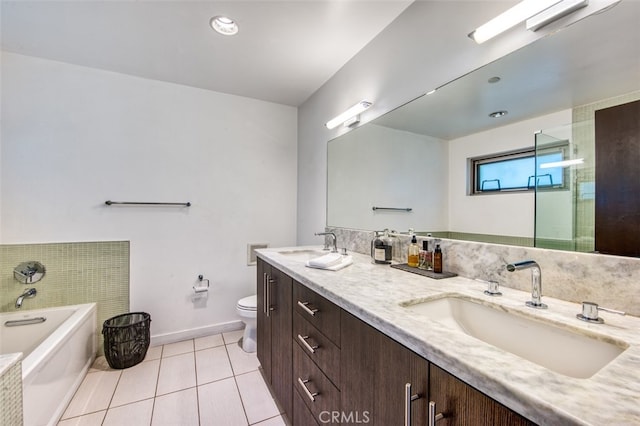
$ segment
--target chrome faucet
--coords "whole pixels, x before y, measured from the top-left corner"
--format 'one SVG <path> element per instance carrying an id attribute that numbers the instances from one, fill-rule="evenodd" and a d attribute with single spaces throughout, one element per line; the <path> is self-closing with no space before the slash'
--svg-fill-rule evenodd
<path id="1" fill-rule="evenodd" d="M 15 305 L 16 309 L 17 309 L 21 308 L 23 301 L 24 298 L 32 298 L 36 296 L 37 292 L 38 291 L 34 288 L 29 288 L 22 294 L 17 298 Z"/>
<path id="2" fill-rule="evenodd" d="M 531 300 L 526 302 L 527 306 L 539 309 L 545 309 L 549 307 L 541 302 L 542 292 L 542 287 L 541 270 L 538 264 L 532 260 L 527 260 L 506 265 L 506 269 L 510 272 L 525 269 L 531 269 L 532 283 Z"/>
<path id="3" fill-rule="evenodd" d="M 332 237 L 333 239 L 333 246 L 332 253 L 338 253 L 337 244 L 337 239 L 335 233 L 331 232 L 321 232 L 319 233 L 315 233 L 316 236 L 325 236 L 327 235 Z M 324 251 L 325 250 L 329 250 L 328 246 L 325 239 Z"/>

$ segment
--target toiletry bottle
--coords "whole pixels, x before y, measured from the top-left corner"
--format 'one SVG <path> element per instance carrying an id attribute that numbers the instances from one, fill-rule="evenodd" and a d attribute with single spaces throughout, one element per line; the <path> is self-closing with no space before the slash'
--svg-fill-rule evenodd
<path id="1" fill-rule="evenodd" d="M 439 244 L 437 244 L 433 255 L 433 271 L 437 273 L 442 273 L 443 271 L 443 258 L 442 251 Z"/>
<path id="2" fill-rule="evenodd" d="M 392 260 L 392 252 L 393 242 L 392 238 L 389 234 L 389 230 L 385 228 L 384 233 L 382 239 L 384 245 L 385 253 L 385 262 L 386 264 L 390 264 Z"/>
<path id="3" fill-rule="evenodd" d="M 376 230 L 374 240 L 372 241 L 371 254 L 373 262 L 377 264 L 382 264 L 386 263 L 385 260 L 385 245 L 378 231 Z"/>
<path id="4" fill-rule="evenodd" d="M 432 253 L 428 249 L 428 240 L 423 240 L 423 246 L 419 253 L 419 263 L 418 268 L 424 270 L 432 270 Z"/>
<path id="5" fill-rule="evenodd" d="M 418 267 L 419 263 L 419 247 L 417 243 L 416 235 L 412 235 L 411 243 L 408 248 L 408 263 L 407 261 L 408 266 L 413 267 Z"/>

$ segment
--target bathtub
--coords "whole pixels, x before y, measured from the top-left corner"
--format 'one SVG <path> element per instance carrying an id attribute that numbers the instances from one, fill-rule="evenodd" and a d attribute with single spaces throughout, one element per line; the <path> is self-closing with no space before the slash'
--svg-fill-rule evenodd
<path id="1" fill-rule="evenodd" d="M 65 409 L 95 358 L 97 347 L 96 322 L 96 303 L 14 312 L 0 314 L 0 354 L 22 352 L 23 413 L 25 426 L 55 425 Z"/>

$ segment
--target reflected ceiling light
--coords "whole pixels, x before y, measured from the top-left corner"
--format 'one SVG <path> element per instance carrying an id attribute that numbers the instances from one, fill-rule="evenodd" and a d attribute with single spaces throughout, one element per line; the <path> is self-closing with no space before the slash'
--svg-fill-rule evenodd
<path id="1" fill-rule="evenodd" d="M 508 114 L 509 113 L 505 110 L 503 110 L 499 111 L 493 112 L 489 114 L 489 117 L 494 118 L 499 118 L 504 116 Z"/>
<path id="2" fill-rule="evenodd" d="M 332 129 L 336 127 L 341 124 L 345 124 L 345 126 L 353 125 L 359 121 L 359 117 L 356 117 L 362 112 L 368 109 L 372 104 L 372 102 L 363 100 L 351 107 L 347 110 L 326 123 L 325 125 L 328 129 Z M 354 116 L 357 119 L 353 120 Z"/>
<path id="3" fill-rule="evenodd" d="M 588 0 L 563 0 L 563 1 L 532 17 L 526 20 L 526 26 L 527 30 L 536 31 L 544 26 L 573 12 L 588 5 Z"/>
<path id="4" fill-rule="evenodd" d="M 522 22 L 544 11 L 554 5 L 561 2 L 561 0 L 524 0 L 492 19 L 468 35 L 479 44 L 484 42 Z"/>
<path id="5" fill-rule="evenodd" d="M 584 158 L 579 158 L 577 159 L 567 160 L 555 162 L 551 162 L 542 164 L 539 166 L 541 169 L 545 169 L 559 167 L 566 167 L 574 165 L 583 164 L 584 162 Z"/>
<path id="6" fill-rule="evenodd" d="M 230 18 L 225 16 L 220 15 L 214 17 L 210 19 L 210 26 L 217 32 L 223 35 L 233 35 L 237 34 L 239 30 L 238 26 L 234 20 Z"/>

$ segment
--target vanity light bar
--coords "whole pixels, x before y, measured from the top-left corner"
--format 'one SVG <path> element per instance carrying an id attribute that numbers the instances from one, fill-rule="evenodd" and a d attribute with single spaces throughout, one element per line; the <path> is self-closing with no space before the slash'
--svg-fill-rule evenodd
<path id="1" fill-rule="evenodd" d="M 588 5 L 588 0 L 563 0 L 563 1 L 532 17 L 526 20 L 526 29 L 534 32 L 552 22 Z"/>
<path id="2" fill-rule="evenodd" d="M 358 115 L 362 112 L 368 109 L 372 104 L 372 102 L 362 100 L 342 113 L 326 123 L 325 125 L 328 129 L 332 129 L 354 117 Z"/>
<path id="3" fill-rule="evenodd" d="M 561 2 L 561 0 L 524 0 L 514 6 L 501 14 L 492 19 L 468 35 L 479 44 L 484 42 L 492 38 L 535 15 L 537 15 L 549 8 Z"/>

